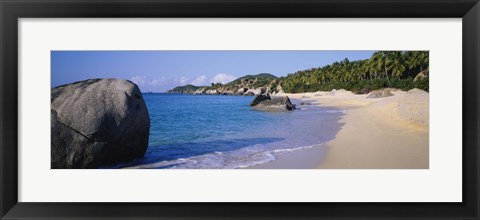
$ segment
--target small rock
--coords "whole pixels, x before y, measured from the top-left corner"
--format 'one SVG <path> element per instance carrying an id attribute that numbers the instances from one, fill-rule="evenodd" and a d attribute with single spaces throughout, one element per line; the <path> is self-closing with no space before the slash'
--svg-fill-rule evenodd
<path id="1" fill-rule="evenodd" d="M 381 90 L 377 90 L 373 91 L 366 97 L 367 99 L 378 98 L 382 98 L 386 97 L 393 96 L 393 95 L 389 89 L 383 89 Z"/>
<path id="2" fill-rule="evenodd" d="M 253 109 L 256 110 L 274 112 L 285 111 L 294 110 L 296 105 L 292 104 L 292 103 L 288 97 L 289 96 L 284 96 L 286 97 L 271 97 L 271 99 L 262 101 L 256 105 L 253 106 Z"/>

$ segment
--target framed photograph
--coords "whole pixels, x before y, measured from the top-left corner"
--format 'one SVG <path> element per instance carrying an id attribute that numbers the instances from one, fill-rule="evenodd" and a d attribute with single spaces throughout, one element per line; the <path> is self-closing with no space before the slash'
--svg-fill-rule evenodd
<path id="1" fill-rule="evenodd" d="M 1 3 L 0 146 L 0 219 L 100 219 L 104 218 L 145 219 L 308 219 L 479 219 L 479 195 L 478 98 L 480 5 L 477 0 L 353 1 L 314 0 L 310 1 L 275 0 L 271 1 L 168 1 L 164 0 L 118 1 L 62 0 L 14 1 L 5 0 Z"/>

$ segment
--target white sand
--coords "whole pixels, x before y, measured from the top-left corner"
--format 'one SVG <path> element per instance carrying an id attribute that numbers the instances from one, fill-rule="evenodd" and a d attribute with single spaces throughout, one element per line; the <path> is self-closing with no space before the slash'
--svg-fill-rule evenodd
<path id="1" fill-rule="evenodd" d="M 272 162 L 252 167 L 250 168 L 317 168 L 340 169 L 363 169 L 367 168 L 382 169 L 401 169 L 406 168 L 427 169 L 429 165 L 429 93 L 419 90 L 412 90 L 408 92 L 400 91 L 391 91 L 395 96 L 373 99 L 366 99 L 366 95 L 355 95 L 348 91 L 342 91 L 293 94 L 283 94 L 295 99 L 312 102 L 313 104 L 347 110 L 340 122 L 345 124 L 337 134 L 335 139 L 319 147 L 278 155 L 278 159 Z M 320 156 L 327 152 L 325 158 Z"/>

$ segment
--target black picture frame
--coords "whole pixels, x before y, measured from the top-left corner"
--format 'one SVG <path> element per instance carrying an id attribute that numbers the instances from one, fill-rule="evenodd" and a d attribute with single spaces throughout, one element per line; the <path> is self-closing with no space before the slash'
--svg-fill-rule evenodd
<path id="1" fill-rule="evenodd" d="M 390 219 L 479 219 L 479 150 L 478 146 L 479 104 L 479 58 L 480 5 L 477 0 L 278 0 L 120 0 L 116 1 L 102 0 L 98 1 L 86 0 L 0 0 L 1 30 L 0 50 L 1 54 L 0 97 L 0 219 L 101 219 L 105 218 L 118 219 L 189 219 L 193 218 L 210 219 L 362 219 L 368 218 Z M 236 17 L 285 18 L 300 17 L 325 17 L 336 18 L 340 17 L 399 18 L 462 18 L 463 70 L 463 147 L 463 202 L 459 203 L 26 203 L 18 202 L 18 123 L 18 18 L 45 18 L 67 17 L 71 18 L 164 17 L 208 17 L 217 18 Z"/>

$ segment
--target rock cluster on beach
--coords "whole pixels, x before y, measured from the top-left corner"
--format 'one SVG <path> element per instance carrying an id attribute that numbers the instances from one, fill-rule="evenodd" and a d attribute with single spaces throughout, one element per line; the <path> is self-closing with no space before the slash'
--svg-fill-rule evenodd
<path id="1" fill-rule="evenodd" d="M 295 109 L 295 105 L 291 102 L 288 96 L 280 97 L 271 97 L 270 95 L 266 94 L 261 94 L 256 96 L 255 96 L 254 100 L 250 103 L 250 106 L 252 106 L 254 110 L 266 111 L 273 112 L 286 111 L 293 110 Z"/>
<path id="2" fill-rule="evenodd" d="M 365 97 L 368 99 L 375 98 L 382 98 L 392 96 L 394 95 L 392 94 L 390 89 L 380 89 L 382 90 L 377 90 L 373 91 L 367 95 L 369 96 Z"/>
<path id="3" fill-rule="evenodd" d="M 148 111 L 139 88 L 131 81 L 116 79 L 93 79 L 73 83 L 51 89 L 51 168 L 63 169 L 68 168 L 93 168 L 123 162 L 127 162 L 144 155 L 148 146 L 150 123 Z"/>
<path id="4" fill-rule="evenodd" d="M 428 78 L 429 76 L 429 69 L 425 69 L 427 70 L 424 70 L 418 73 L 415 77 L 413 81 L 415 82 L 425 78 Z"/>

